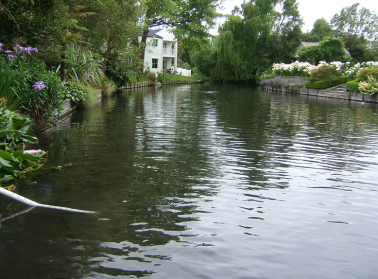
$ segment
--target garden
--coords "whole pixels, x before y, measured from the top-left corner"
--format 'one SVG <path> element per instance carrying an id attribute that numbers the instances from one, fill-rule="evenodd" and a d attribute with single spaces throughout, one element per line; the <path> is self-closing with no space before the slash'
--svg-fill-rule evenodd
<path id="1" fill-rule="evenodd" d="M 40 169 L 43 165 L 45 152 L 28 152 L 27 145 L 37 143 L 37 138 L 30 135 L 29 129 L 30 125 L 51 126 L 58 118 L 62 109 L 62 105 L 65 100 L 69 100 L 75 106 L 84 108 L 93 106 L 100 96 L 110 96 L 116 91 L 118 86 L 123 86 L 135 80 L 148 79 L 148 77 L 139 77 L 137 73 L 119 67 L 122 63 L 121 58 L 113 59 L 104 72 L 102 70 L 103 58 L 80 45 L 72 44 L 66 49 L 64 63 L 48 67 L 39 55 L 38 49 L 30 46 L 25 47 L 17 45 L 11 49 L 3 49 L 4 45 L 0 43 L 0 150 L 0 186 L 13 188 L 12 184 L 15 180 L 24 178 L 28 175 Z"/>
<path id="2" fill-rule="evenodd" d="M 324 89 L 345 83 L 348 91 L 353 92 L 358 92 L 371 95 L 378 92 L 378 62 L 373 61 L 353 64 L 350 62 L 344 62 L 337 61 L 329 63 L 321 61 L 316 66 L 309 63 L 296 61 L 290 64 L 279 63 L 273 64 L 271 70 L 262 74 L 260 84 L 270 86 L 274 88 L 303 87 L 317 89 Z"/>

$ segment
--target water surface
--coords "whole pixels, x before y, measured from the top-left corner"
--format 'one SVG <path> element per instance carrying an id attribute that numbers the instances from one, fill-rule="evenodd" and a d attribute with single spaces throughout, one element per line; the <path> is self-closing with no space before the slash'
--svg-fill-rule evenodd
<path id="1" fill-rule="evenodd" d="M 101 106 L 77 113 L 40 136 L 40 148 L 49 151 L 47 166 L 62 166 L 61 170 L 48 170 L 20 184 L 17 193 L 41 203 L 98 211 L 95 215 L 80 214 L 37 208 L 2 222 L 0 229 L 0 278 L 221 278 L 376 278 L 378 273 L 377 259 L 378 255 L 378 175 L 378 112 L 375 107 L 335 100 L 309 98 L 305 96 L 263 92 L 251 87 L 210 85 L 210 84 L 145 89 L 121 94 L 103 102 Z M 0 212 L 4 218 L 26 208 L 2 196 L 0 200 Z"/>

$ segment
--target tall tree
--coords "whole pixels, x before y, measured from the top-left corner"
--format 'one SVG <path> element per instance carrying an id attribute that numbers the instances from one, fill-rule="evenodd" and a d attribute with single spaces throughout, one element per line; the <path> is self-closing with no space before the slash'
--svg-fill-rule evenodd
<path id="1" fill-rule="evenodd" d="M 102 0 L 93 2 L 91 6 L 92 11 L 96 13 L 85 21 L 85 25 L 90 30 L 88 37 L 89 42 L 93 44 L 96 49 L 100 51 L 104 51 L 104 61 L 102 69 L 104 73 L 105 71 L 108 59 L 112 50 L 124 51 L 129 48 L 133 38 L 137 38 L 140 30 L 138 26 L 138 21 L 143 11 L 140 1 L 134 0 Z"/>
<path id="2" fill-rule="evenodd" d="M 322 60 L 327 62 L 340 61 L 345 60 L 347 56 L 345 50 L 343 42 L 339 39 L 329 37 L 325 37 L 319 44 L 319 45 L 307 47 L 303 48 L 300 53 L 300 61 L 306 61 L 310 63 L 314 61 L 317 63 Z"/>
<path id="3" fill-rule="evenodd" d="M 216 41 L 216 65 L 212 73 L 213 78 L 217 80 L 228 81 L 254 80 L 258 71 L 265 70 L 276 59 L 281 59 L 275 55 L 283 49 L 280 36 L 284 34 L 288 34 L 296 28 L 300 22 L 299 13 L 297 13 L 297 6 L 295 1 L 291 0 L 254 0 L 243 4 L 241 9 L 236 8 L 219 30 L 219 35 Z M 277 44 L 279 50 L 275 53 L 269 50 L 274 40 Z M 282 10 L 278 10 L 281 6 Z"/>
<path id="4" fill-rule="evenodd" d="M 143 16 L 143 29 L 141 43 L 141 58 L 144 59 L 144 53 L 148 32 L 148 28 L 159 26 L 166 26 L 170 28 L 174 28 L 174 33 L 178 39 L 194 37 L 207 37 L 208 35 L 207 31 L 214 25 L 214 20 L 218 15 L 216 9 L 221 0 L 147 0 L 143 2 L 146 10 Z M 138 44 L 138 41 L 133 43 Z"/>
<path id="5" fill-rule="evenodd" d="M 343 8 L 339 14 L 335 14 L 331 21 L 334 28 L 334 33 L 336 37 L 341 39 L 344 42 L 345 46 L 353 58 L 359 61 L 365 61 L 369 42 L 373 42 L 378 40 L 378 17 L 375 13 L 364 7 L 359 8 L 359 2 L 351 6 Z"/>
<path id="6" fill-rule="evenodd" d="M 332 37 L 333 31 L 332 27 L 329 22 L 325 19 L 324 18 L 320 18 L 315 21 L 313 28 L 311 31 L 311 33 L 313 36 L 315 42 L 319 42 L 323 40 L 324 38 L 328 37 Z"/>

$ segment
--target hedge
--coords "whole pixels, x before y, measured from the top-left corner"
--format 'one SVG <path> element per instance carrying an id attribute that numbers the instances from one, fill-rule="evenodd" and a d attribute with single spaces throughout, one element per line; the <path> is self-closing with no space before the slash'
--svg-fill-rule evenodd
<path id="1" fill-rule="evenodd" d="M 340 76 L 339 75 L 338 80 L 332 82 L 322 81 L 313 81 L 315 82 L 308 81 L 306 84 L 306 88 L 320 89 L 324 89 L 338 85 L 343 83 L 347 83 L 348 81 L 348 77 L 344 76 Z"/>
<path id="2" fill-rule="evenodd" d="M 356 78 L 355 80 L 347 82 L 346 85 L 346 87 L 347 91 L 352 92 L 360 92 L 359 87 L 359 82 Z"/>

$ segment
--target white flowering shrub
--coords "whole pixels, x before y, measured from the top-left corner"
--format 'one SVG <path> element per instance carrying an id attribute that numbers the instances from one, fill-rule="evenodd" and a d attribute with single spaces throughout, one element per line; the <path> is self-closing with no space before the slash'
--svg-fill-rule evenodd
<path id="1" fill-rule="evenodd" d="M 372 76 L 368 76 L 368 81 L 363 81 L 359 82 L 359 91 L 362 93 L 372 95 L 376 93 L 378 93 L 378 80 L 376 79 Z"/>
<path id="2" fill-rule="evenodd" d="M 273 73 L 277 76 L 309 76 L 311 71 L 316 67 L 307 62 L 301 62 L 297 61 L 290 64 L 279 63 L 273 64 Z"/>
<path id="3" fill-rule="evenodd" d="M 345 67 L 344 71 L 345 75 L 349 77 L 350 80 L 355 79 L 362 69 L 369 68 L 378 68 L 378 61 L 367 61 L 369 62 L 365 62 L 359 63 L 359 62 L 352 66 L 350 63 L 350 62 L 345 63 Z"/>
<path id="4" fill-rule="evenodd" d="M 344 63 L 339 61 L 335 61 L 328 64 L 328 63 L 321 60 L 317 66 L 312 65 L 307 62 L 301 62 L 297 61 L 290 64 L 278 63 L 273 64 L 272 70 L 275 76 L 298 76 L 309 77 L 312 71 L 316 69 L 325 64 L 333 66 L 337 70 L 340 75 L 342 74 L 346 76 L 351 80 L 356 78 L 360 71 L 365 68 L 369 68 L 378 67 L 378 61 L 371 61 L 367 62 L 359 63 L 353 65 L 349 62 Z"/>

